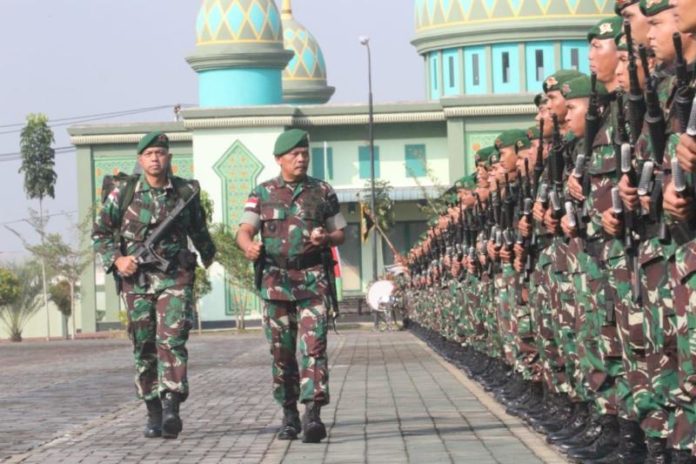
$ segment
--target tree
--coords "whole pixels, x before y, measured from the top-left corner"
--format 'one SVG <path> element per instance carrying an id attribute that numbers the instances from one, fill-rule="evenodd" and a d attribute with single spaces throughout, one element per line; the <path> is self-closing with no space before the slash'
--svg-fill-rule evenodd
<path id="1" fill-rule="evenodd" d="M 12 303 L 19 297 L 20 290 L 19 282 L 15 274 L 9 269 L 0 268 L 0 307 L 2 307 Z"/>
<path id="2" fill-rule="evenodd" d="M 47 234 L 43 233 L 44 238 L 41 243 L 34 245 L 30 244 L 16 231 L 10 228 L 9 229 L 22 240 L 26 249 L 48 268 L 49 273 L 59 277 L 69 285 L 70 295 L 70 306 L 67 311 L 61 311 L 63 315 L 64 332 L 67 338 L 68 328 L 68 317 L 72 316 L 72 336 L 74 340 L 76 333 L 76 324 L 75 303 L 79 294 L 77 290 L 81 275 L 87 266 L 93 262 L 94 256 L 91 246 L 85 242 L 85 237 L 88 237 L 91 226 L 92 213 L 90 211 L 81 222 L 73 225 L 78 245 L 72 245 L 66 242 L 60 234 L 53 233 Z M 35 212 L 30 211 L 30 218 L 27 222 L 40 234 L 41 218 L 37 216 Z"/>
<path id="3" fill-rule="evenodd" d="M 200 267 L 196 267 L 195 274 L 195 281 L 193 289 L 193 295 L 194 305 L 197 317 L 198 329 L 198 334 L 202 333 L 202 319 L 200 311 L 200 302 L 203 297 L 212 291 L 212 286 L 207 269 Z M 214 203 L 206 191 L 200 191 L 200 202 L 205 214 L 206 223 L 209 229 L 211 228 L 214 208 Z"/>
<path id="4" fill-rule="evenodd" d="M 17 298 L 13 301 L 4 306 L 0 307 L 0 320 L 5 326 L 10 336 L 10 340 L 16 342 L 21 342 L 23 329 L 30 318 L 41 308 L 39 296 L 42 290 L 42 286 L 40 277 L 41 273 L 41 266 L 35 262 L 30 261 L 20 265 L 13 265 L 9 270 L 16 276 L 19 287 Z"/>
<path id="5" fill-rule="evenodd" d="M 376 214 L 373 213 L 379 226 L 385 234 L 393 227 L 395 223 L 394 202 L 389 195 L 392 190 L 391 185 L 388 180 L 380 179 L 375 179 L 375 204 Z M 371 204 L 371 184 L 368 180 L 360 194 L 361 202 L 365 204 L 369 208 Z"/>
<path id="6" fill-rule="evenodd" d="M 58 309 L 63 315 L 64 333 L 64 337 L 68 339 L 68 333 L 67 322 L 72 312 L 72 285 L 67 280 L 61 279 L 49 287 L 49 299 L 56 305 Z"/>
<path id="7" fill-rule="evenodd" d="M 40 225 L 39 229 L 42 245 L 44 241 L 45 227 L 43 208 L 43 199 L 47 196 L 55 198 L 55 184 L 58 176 L 54 170 L 55 162 L 55 152 L 51 145 L 54 141 L 54 135 L 48 124 L 48 118 L 44 114 L 32 114 L 27 115 L 27 125 L 21 130 L 20 141 L 20 150 L 22 157 L 22 163 L 18 172 L 24 172 L 24 188 L 28 198 L 39 200 L 39 211 Z M 50 339 L 50 318 L 48 311 L 47 282 L 45 264 L 42 259 L 41 266 L 44 306 L 46 311 L 47 319 L 47 339 Z"/>
<path id="8" fill-rule="evenodd" d="M 226 278 L 232 288 L 232 295 L 233 303 L 237 313 L 237 329 L 242 331 L 245 327 L 245 315 L 255 300 L 254 273 L 252 265 L 246 258 L 242 250 L 240 250 L 236 244 L 236 233 L 232 231 L 227 227 L 223 225 L 216 225 L 213 229 L 212 235 L 218 251 L 216 261 L 220 263 L 226 271 Z"/>

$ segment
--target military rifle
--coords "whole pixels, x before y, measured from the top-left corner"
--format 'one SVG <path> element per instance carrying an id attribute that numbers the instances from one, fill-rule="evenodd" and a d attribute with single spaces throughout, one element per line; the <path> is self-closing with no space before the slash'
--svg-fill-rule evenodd
<path id="1" fill-rule="evenodd" d="M 540 134 L 539 145 L 537 149 L 535 164 L 534 168 L 534 172 L 533 199 L 537 196 L 540 183 L 540 180 L 544 170 L 544 159 L 543 155 L 544 147 L 544 121 L 543 117 L 540 121 L 539 126 Z"/>
<path id="2" fill-rule="evenodd" d="M 627 110 L 628 112 L 628 119 L 630 130 L 630 144 L 635 145 L 639 136 L 642 131 L 646 109 L 644 94 L 640 86 L 636 61 L 633 44 L 630 22 L 626 20 L 624 27 L 628 51 L 628 59 L 629 89 Z"/>
<path id="3" fill-rule="evenodd" d="M 655 160 L 658 168 L 661 168 L 663 162 L 666 143 L 666 124 L 663 112 L 660 106 L 656 83 L 649 70 L 648 61 L 647 50 L 645 46 L 639 45 L 639 52 L 642 66 L 645 77 L 645 90 L 646 112 L 645 121 L 648 125 L 649 133 Z"/>
<path id="4" fill-rule="evenodd" d="M 563 202 L 563 175 L 564 169 L 563 146 L 561 140 L 560 127 L 558 115 L 552 115 L 554 127 L 553 132 L 553 139 L 550 157 L 549 159 L 551 175 L 552 187 L 549 192 L 549 200 L 552 210 L 552 217 L 557 220 L 561 219 L 564 213 Z"/>

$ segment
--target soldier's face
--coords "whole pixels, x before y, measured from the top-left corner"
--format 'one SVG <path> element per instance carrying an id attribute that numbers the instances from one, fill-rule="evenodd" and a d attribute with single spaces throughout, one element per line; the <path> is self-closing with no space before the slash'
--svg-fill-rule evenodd
<path id="1" fill-rule="evenodd" d="M 138 157 L 138 162 L 143 172 L 150 176 L 155 177 L 161 176 L 167 172 L 171 159 L 171 155 L 167 149 L 160 147 L 151 147 L 144 150 Z"/>
<path id="2" fill-rule="evenodd" d="M 467 208 L 473 207 L 475 203 L 475 198 L 471 190 L 467 189 L 458 189 L 458 196 L 461 201 L 463 206 Z M 459 211 L 456 213 L 459 214 Z"/>
<path id="3" fill-rule="evenodd" d="M 567 112 L 566 121 L 569 132 L 570 131 L 577 137 L 582 137 L 585 132 L 585 115 L 586 115 L 589 103 L 589 98 L 577 98 L 567 101 Z"/>
<path id="4" fill-rule="evenodd" d="M 511 146 L 500 149 L 500 154 L 501 160 L 499 164 L 503 171 L 503 173 L 507 173 L 510 180 L 516 179 L 516 173 L 518 156 L 514 146 Z"/>
<path id="5" fill-rule="evenodd" d="M 276 157 L 276 161 L 281 168 L 281 173 L 284 180 L 292 182 L 301 179 L 306 176 L 307 171 L 310 158 L 309 149 L 305 147 L 297 147 L 289 152 Z"/>
<path id="6" fill-rule="evenodd" d="M 548 113 L 549 111 L 548 121 L 545 121 L 545 134 L 547 126 L 549 129 L 551 134 L 553 130 L 553 125 L 551 117 L 552 114 L 558 115 L 557 116 L 560 124 L 564 124 L 565 116 L 566 114 L 565 99 L 559 90 L 548 91 Z"/>
<path id="7" fill-rule="evenodd" d="M 673 33 L 677 31 L 676 20 L 671 8 L 659 13 L 649 18 L 650 27 L 648 33 L 648 39 L 649 45 L 654 51 L 657 62 L 661 64 L 669 64 L 674 62 L 676 53 L 673 41 Z M 682 40 L 689 38 L 683 36 Z"/>
<path id="8" fill-rule="evenodd" d="M 632 39 L 635 45 L 633 46 L 641 45 L 647 45 L 647 35 L 649 27 L 648 18 L 641 13 L 639 3 L 635 3 L 621 10 L 621 16 L 630 23 Z"/>
<path id="9" fill-rule="evenodd" d="M 618 57 L 616 45 L 614 41 L 610 39 L 605 39 L 601 40 L 596 38 L 592 40 L 589 53 L 590 68 L 592 72 L 596 73 L 598 81 L 607 85 L 609 91 L 613 90 L 609 84 L 615 83 L 615 70 L 618 64 Z"/>
<path id="10" fill-rule="evenodd" d="M 669 5 L 673 6 L 672 11 L 675 18 L 676 25 L 680 32 L 685 33 L 696 33 L 696 0 L 671 0 Z"/>
<path id="11" fill-rule="evenodd" d="M 618 51 L 619 58 L 619 62 L 615 72 L 617 80 L 618 85 L 624 90 L 629 90 L 630 82 L 628 70 L 628 66 L 629 62 L 628 57 L 628 52 L 624 51 Z"/>

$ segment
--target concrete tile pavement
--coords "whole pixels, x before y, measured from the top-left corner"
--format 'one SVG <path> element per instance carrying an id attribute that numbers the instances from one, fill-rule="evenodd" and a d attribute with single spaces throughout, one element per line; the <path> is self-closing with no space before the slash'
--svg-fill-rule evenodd
<path id="1" fill-rule="evenodd" d="M 181 407 L 185 430 L 178 440 L 148 440 L 141 437 L 146 408 L 132 398 L 132 389 L 122 388 L 132 377 L 128 341 L 81 341 L 74 345 L 50 343 L 28 351 L 35 362 L 13 364 L 0 382 L 7 385 L 10 395 L 0 400 L 0 406 L 21 405 L 0 410 L 0 424 L 15 420 L 19 434 L 10 427 L 0 428 L 0 462 L 23 463 L 238 463 L 512 463 L 518 464 L 565 461 L 517 419 L 509 417 L 486 393 L 408 332 L 376 333 L 351 330 L 340 335 L 330 334 L 331 403 L 321 411 L 330 436 L 320 444 L 280 441 L 273 439 L 282 415 L 270 396 L 270 356 L 262 335 L 203 335 L 190 341 L 192 397 Z M 33 391 L 10 386 L 46 370 L 58 350 L 70 348 L 74 362 L 63 362 L 56 376 L 34 377 Z M 69 420 L 52 420 L 49 427 L 41 427 L 45 413 L 59 418 L 68 413 Z M 47 400 L 57 391 L 62 404 Z M 1 345 L 0 358 L 10 348 Z M 36 391 L 48 390 L 37 398 Z"/>

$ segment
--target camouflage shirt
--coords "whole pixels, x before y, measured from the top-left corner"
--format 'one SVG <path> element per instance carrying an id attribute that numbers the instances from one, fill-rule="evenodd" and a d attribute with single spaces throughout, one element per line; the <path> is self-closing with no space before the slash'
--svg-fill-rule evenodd
<path id="1" fill-rule="evenodd" d="M 142 176 L 136 183 L 131 203 L 123 214 L 119 206 L 121 194 L 126 186 L 125 182 L 118 183 L 108 195 L 95 221 L 92 238 L 95 251 L 101 255 L 103 264 L 107 272 L 115 271 L 114 264 L 117 258 L 134 254 L 154 229 L 167 218 L 179 199 L 174 184 L 183 184 L 191 191 L 198 186 L 197 181 L 189 181 L 179 178 L 170 179 L 164 188 L 152 188 Z M 181 214 L 166 234 L 155 246 L 154 250 L 159 256 L 173 263 L 168 273 L 144 267 L 147 277 L 145 286 L 139 285 L 134 277 L 123 279 L 124 290 L 133 293 L 154 293 L 176 284 L 193 283 L 194 257 L 188 250 L 188 236 L 200 254 L 203 261 L 208 261 L 212 259 L 216 251 L 206 225 L 205 215 L 198 199 L 195 199 Z M 118 229 L 121 243 L 117 243 L 115 233 Z"/>
<path id="2" fill-rule="evenodd" d="M 240 223 L 252 225 L 256 231 L 260 231 L 262 241 L 267 258 L 264 268 L 261 290 L 261 297 L 268 300 L 294 301 L 326 295 L 327 289 L 326 277 L 321 264 L 300 270 L 284 268 L 284 263 L 295 260 L 302 256 L 310 256 L 321 251 L 310 242 L 310 234 L 313 229 L 323 226 L 329 233 L 345 228 L 347 224 L 340 210 L 336 194 L 329 183 L 307 176 L 303 181 L 291 184 L 284 181 L 282 177 L 278 176 L 257 186 L 248 197 Z"/>

